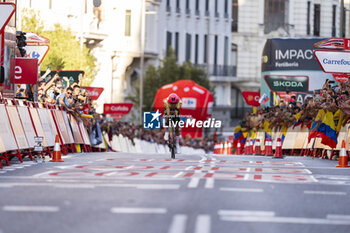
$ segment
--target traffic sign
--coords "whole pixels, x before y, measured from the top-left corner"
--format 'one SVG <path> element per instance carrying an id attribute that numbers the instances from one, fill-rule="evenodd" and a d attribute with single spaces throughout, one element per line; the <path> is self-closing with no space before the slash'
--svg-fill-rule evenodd
<path id="1" fill-rule="evenodd" d="M 0 31 L 2 31 L 9 21 L 14 13 L 16 9 L 16 5 L 12 3 L 0 3 Z"/>
<path id="2" fill-rule="evenodd" d="M 50 40 L 44 37 L 32 32 L 26 32 L 26 42 L 29 43 L 49 43 L 50 41 Z"/>
<path id="3" fill-rule="evenodd" d="M 27 53 L 27 57 L 31 58 L 35 58 L 38 59 L 38 63 L 41 64 L 41 63 L 45 57 L 49 49 L 49 46 L 47 45 L 27 45 L 25 48 L 25 49 Z"/>
<path id="4" fill-rule="evenodd" d="M 329 50 L 316 50 L 315 49 L 314 54 L 322 69 L 325 73 L 350 73 L 350 53 L 349 51 Z"/>

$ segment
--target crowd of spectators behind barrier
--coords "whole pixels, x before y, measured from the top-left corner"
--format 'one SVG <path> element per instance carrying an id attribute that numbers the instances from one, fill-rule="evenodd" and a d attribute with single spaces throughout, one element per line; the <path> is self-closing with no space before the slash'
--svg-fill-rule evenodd
<path id="1" fill-rule="evenodd" d="M 304 124 L 310 128 L 311 124 L 314 120 L 319 124 L 322 122 L 322 119 L 315 119 L 320 109 L 333 113 L 335 124 L 337 126 L 340 120 L 343 126 L 349 121 L 350 115 L 350 76 L 347 81 L 337 84 L 333 81 L 327 79 L 322 88 L 322 89 L 313 91 L 312 96 L 306 98 L 303 103 L 297 100 L 296 96 L 292 95 L 290 99 L 281 99 L 279 103 L 275 106 L 257 109 L 256 113 L 251 113 L 253 112 L 246 113 L 245 117 L 241 123 L 241 127 L 249 131 L 253 130 L 257 131 L 264 128 L 264 122 L 267 121 L 271 129 L 280 129 L 284 126 L 288 128 L 292 126 L 297 122 Z M 338 112 L 342 114 L 334 114 Z"/>
<path id="2" fill-rule="evenodd" d="M 60 77 L 58 72 L 52 77 L 46 77 L 52 72 L 48 69 L 44 75 L 38 79 L 38 101 L 42 103 L 51 104 L 55 104 L 61 106 L 68 111 L 74 112 L 81 114 L 93 115 L 93 119 L 85 118 L 83 123 L 87 126 L 90 133 L 96 128 L 97 122 L 103 133 L 107 133 L 109 138 L 108 140 L 111 141 L 113 135 L 121 135 L 130 139 L 134 144 L 134 139 L 136 138 L 154 143 L 163 144 L 168 143 L 163 139 L 165 130 L 149 129 L 145 129 L 141 126 L 133 125 L 132 123 L 116 121 L 112 118 L 108 118 L 103 114 L 97 114 L 92 104 L 88 91 L 80 87 L 80 80 L 71 84 L 70 83 L 67 77 Z M 214 145 L 213 141 L 206 138 L 200 138 L 194 139 L 190 137 L 187 137 L 180 140 L 180 145 L 192 147 L 198 149 L 203 149 L 208 152 L 212 151 Z M 32 101 L 34 100 L 34 85 L 26 85 L 26 87 L 19 85 L 17 89 L 16 98 L 25 99 Z"/>

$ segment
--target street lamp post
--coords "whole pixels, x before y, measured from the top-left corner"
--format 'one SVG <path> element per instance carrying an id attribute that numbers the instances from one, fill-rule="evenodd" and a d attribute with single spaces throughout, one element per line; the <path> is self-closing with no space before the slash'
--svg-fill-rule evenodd
<path id="1" fill-rule="evenodd" d="M 140 101 L 139 112 L 139 124 L 142 125 L 143 107 L 143 88 L 144 68 L 144 54 L 145 34 L 145 0 L 142 0 L 141 9 L 141 29 L 140 48 L 140 90 L 139 103 Z"/>

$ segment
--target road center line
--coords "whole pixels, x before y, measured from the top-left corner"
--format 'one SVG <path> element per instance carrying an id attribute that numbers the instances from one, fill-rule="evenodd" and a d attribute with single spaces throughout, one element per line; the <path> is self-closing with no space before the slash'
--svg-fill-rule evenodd
<path id="1" fill-rule="evenodd" d="M 323 195 L 347 195 L 347 193 L 345 192 L 340 192 L 324 191 L 316 191 L 310 190 L 306 190 L 305 189 L 304 194 L 308 194 Z"/>
<path id="2" fill-rule="evenodd" d="M 169 233 L 184 233 L 186 230 L 186 226 L 187 218 L 189 218 L 185 215 L 181 215 L 179 214 L 174 216 L 168 232 Z"/>
<path id="3" fill-rule="evenodd" d="M 55 206 L 4 206 L 3 209 L 3 211 L 18 212 L 57 212 L 59 211 L 59 207 Z"/>
<path id="4" fill-rule="evenodd" d="M 265 191 L 262 189 L 255 189 L 251 188 L 253 189 L 247 188 L 233 188 L 227 187 L 223 187 L 219 189 L 222 191 L 238 192 L 255 192 L 255 193 L 259 192 L 260 193 Z"/>
<path id="5" fill-rule="evenodd" d="M 195 226 L 195 228 L 194 232 L 197 233 L 210 233 L 211 223 L 210 215 L 199 215 L 197 218 Z"/>
<path id="6" fill-rule="evenodd" d="M 130 214 L 163 214 L 167 213 L 167 210 L 163 208 L 136 208 L 118 207 L 114 207 L 116 208 L 112 208 L 111 211 L 113 213 Z"/>
<path id="7" fill-rule="evenodd" d="M 199 178 L 191 178 L 191 179 L 188 185 L 188 188 L 197 188 L 200 180 Z"/>

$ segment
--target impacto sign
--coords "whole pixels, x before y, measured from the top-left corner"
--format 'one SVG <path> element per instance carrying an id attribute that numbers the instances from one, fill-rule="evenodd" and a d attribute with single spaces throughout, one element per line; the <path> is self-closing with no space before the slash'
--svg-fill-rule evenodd
<path id="1" fill-rule="evenodd" d="M 317 60 L 322 68 L 323 71 L 327 73 L 350 73 L 350 52 L 348 51 L 341 51 L 319 50 L 315 50 L 314 53 Z"/>
<path id="2" fill-rule="evenodd" d="M 129 113 L 133 105 L 133 103 L 117 103 L 113 104 L 104 104 L 104 114 L 122 114 L 124 115 Z"/>
<path id="3" fill-rule="evenodd" d="M 266 75 L 264 78 L 271 91 L 278 92 L 287 92 L 285 91 L 294 92 L 307 92 L 309 88 L 308 77 L 306 76 L 290 76 L 270 75 Z"/>

